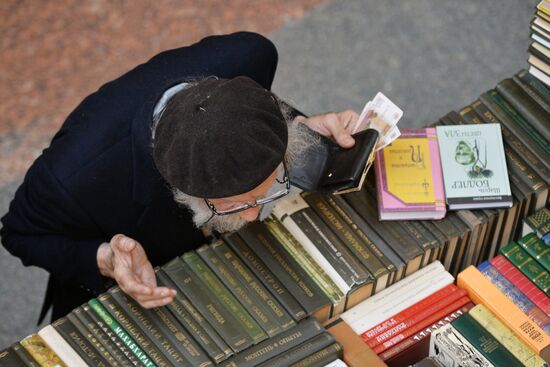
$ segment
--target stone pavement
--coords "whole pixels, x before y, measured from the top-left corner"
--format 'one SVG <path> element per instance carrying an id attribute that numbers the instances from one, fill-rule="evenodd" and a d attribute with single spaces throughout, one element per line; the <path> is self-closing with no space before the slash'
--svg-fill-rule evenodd
<path id="1" fill-rule="evenodd" d="M 537 0 L 503 0 L 496 2 L 473 0 L 337 0 L 272 1 L 262 0 L 200 1 L 84 1 L 68 0 L 51 2 L 6 0 L 0 3 L 0 11 L 3 21 L 0 25 L 0 116 L 0 216 L 4 214 L 25 170 L 47 144 L 64 118 L 83 97 L 134 65 L 145 60 L 161 50 L 193 42 L 206 35 L 241 30 L 258 31 L 273 40 L 279 51 L 280 61 L 273 91 L 292 101 L 307 114 L 349 108 L 358 110 L 379 91 L 384 92 L 406 112 L 400 126 L 417 127 L 429 124 L 452 109 L 457 109 L 471 102 L 502 79 L 525 67 L 529 42 L 529 26 Z M 0 246 L 0 349 L 38 329 L 35 324 L 46 280 L 46 273 L 40 269 L 24 267 Z"/>

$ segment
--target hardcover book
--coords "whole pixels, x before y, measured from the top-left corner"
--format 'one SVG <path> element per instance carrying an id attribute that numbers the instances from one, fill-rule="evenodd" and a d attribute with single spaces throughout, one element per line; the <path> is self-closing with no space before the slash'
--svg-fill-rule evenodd
<path id="1" fill-rule="evenodd" d="M 436 131 L 433 127 L 424 129 L 404 129 L 401 136 L 389 145 L 376 153 L 375 167 L 379 214 L 380 220 L 435 219 L 440 219 L 444 217 L 446 212 L 442 173 Z"/>
<path id="2" fill-rule="evenodd" d="M 496 207 L 511 207 L 513 202 L 510 188 L 500 126 L 499 124 L 487 124 L 475 125 L 458 125 L 436 126 L 439 141 L 444 182 L 447 203 L 450 210 L 463 209 L 476 209 Z"/>

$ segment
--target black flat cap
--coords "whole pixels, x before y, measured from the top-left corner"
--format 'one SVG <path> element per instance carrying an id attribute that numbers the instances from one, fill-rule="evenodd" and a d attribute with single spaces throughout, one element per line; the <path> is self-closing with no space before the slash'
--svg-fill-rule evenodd
<path id="1" fill-rule="evenodd" d="M 241 76 L 233 79 L 208 79 L 180 92 L 170 99 L 156 127 L 153 152 L 155 164 L 163 177 L 169 184 L 189 195 L 205 198 L 217 198 L 233 196 L 250 191 L 266 180 L 283 160 L 287 145 L 288 135 L 287 126 L 274 95 L 250 78 Z"/>

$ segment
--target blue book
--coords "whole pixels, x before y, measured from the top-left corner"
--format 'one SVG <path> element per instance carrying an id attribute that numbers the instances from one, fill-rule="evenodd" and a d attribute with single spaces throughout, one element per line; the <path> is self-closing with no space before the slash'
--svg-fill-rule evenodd
<path id="1" fill-rule="evenodd" d="M 547 234 L 542 237 L 542 240 L 547 244 L 545 245 L 550 246 L 550 233 Z"/>
<path id="2" fill-rule="evenodd" d="M 541 310 L 524 294 L 514 285 L 509 281 L 491 264 L 487 261 L 486 261 L 478 265 L 478 270 L 487 278 L 520 309 L 531 319 L 537 323 L 547 334 L 550 334 L 550 318 Z"/>

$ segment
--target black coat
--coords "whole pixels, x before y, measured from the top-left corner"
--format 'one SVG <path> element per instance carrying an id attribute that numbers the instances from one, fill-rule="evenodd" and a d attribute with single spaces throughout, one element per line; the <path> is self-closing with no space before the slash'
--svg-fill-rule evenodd
<path id="1" fill-rule="evenodd" d="M 203 233 L 192 226 L 190 213 L 173 202 L 170 190 L 159 174 L 152 159 L 151 138 L 152 110 L 165 90 L 183 81 L 214 75 L 223 78 L 232 78 L 241 75 L 249 76 L 269 90 L 277 64 L 277 51 L 270 41 L 257 34 L 241 32 L 229 35 L 208 37 L 191 46 L 167 51 L 159 54 L 113 81 L 106 84 L 85 99 L 68 117 L 49 145 L 36 160 L 28 171 L 11 204 L 8 213 L 1 219 L 3 227 L 0 231 L 3 245 L 12 254 L 20 258 L 24 265 L 34 265 L 46 269 L 51 275 L 44 306 L 54 305 L 52 320 L 64 315 L 75 307 L 106 290 L 97 266 L 96 257 L 98 246 L 119 232 L 133 238 L 142 244 L 153 266 L 161 265 L 173 258 L 204 243 Z"/>

